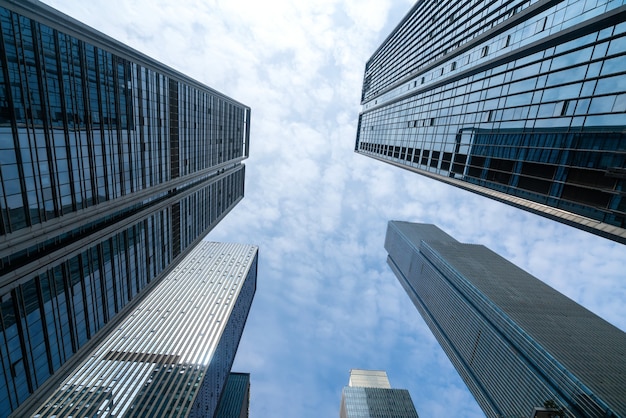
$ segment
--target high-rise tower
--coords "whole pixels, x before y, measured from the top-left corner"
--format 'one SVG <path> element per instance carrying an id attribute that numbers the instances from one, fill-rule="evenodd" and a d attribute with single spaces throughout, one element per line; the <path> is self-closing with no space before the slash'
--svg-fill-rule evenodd
<path id="1" fill-rule="evenodd" d="M 94 350 L 84 356 L 85 360 L 58 385 L 44 402 L 28 414 L 40 417 L 105 415 L 135 417 L 156 416 L 179 417 L 214 417 L 218 403 L 223 395 L 256 288 L 258 253 L 257 247 L 249 245 L 201 242 L 134 307 L 132 314 L 126 316 L 104 339 Z M 242 395 L 238 406 L 241 411 L 244 399 Z"/>
<path id="2" fill-rule="evenodd" d="M 383 418 L 419 418 L 409 393 L 406 389 L 399 389 L 391 388 L 387 375 L 385 371 L 351 369 L 350 374 L 349 385 L 343 388 L 340 410 L 340 418 L 368 418 L 372 417 Z"/>
<path id="3" fill-rule="evenodd" d="M 355 148 L 357 152 L 622 243 L 626 243 L 626 71 L 626 6 L 623 1 L 502 0 L 464 2 L 424 0 L 415 5 L 366 63 L 361 105 Z"/>
<path id="4" fill-rule="evenodd" d="M 244 166 L 240 163 L 248 156 L 250 108 L 40 3 L 29 0 L 0 0 L 0 417 L 11 412 L 51 377 L 62 375 L 75 353 L 98 338 L 98 332 L 114 321 L 118 313 L 133 303 L 145 288 L 158 281 L 244 197 Z"/>
<path id="5" fill-rule="evenodd" d="M 216 418 L 249 418 L 250 388 L 250 374 L 246 373 L 241 373 L 231 372 L 229 375 L 217 409 L 214 416 Z"/>
<path id="6" fill-rule="evenodd" d="M 578 304 L 483 246 L 460 243 L 433 225 L 391 221 L 388 226 L 385 247 L 389 254 L 388 263 L 456 369 L 488 417 L 519 417 L 530 416 L 534 408 L 544 406 L 545 402 L 552 401 L 565 410 L 568 416 L 585 417 L 624 417 L 626 411 L 626 334 Z"/>

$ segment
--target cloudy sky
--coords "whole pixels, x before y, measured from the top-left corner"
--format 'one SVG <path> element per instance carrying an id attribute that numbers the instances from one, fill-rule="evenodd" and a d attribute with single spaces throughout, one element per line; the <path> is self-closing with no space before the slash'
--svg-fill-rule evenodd
<path id="1" fill-rule="evenodd" d="M 251 417 L 337 417 L 341 394 L 351 368 L 385 369 L 393 387 L 408 388 L 421 417 L 481 417 L 482 413 L 387 265 L 383 242 L 388 219 L 434 223 L 460 241 L 484 244 L 619 327 L 626 331 L 626 247 L 353 153 L 364 62 L 411 7 L 412 0 L 175 0 L 89 0 L 46 0 L 50 5 L 160 61 L 252 107 L 251 158 L 247 160 L 246 199 L 207 237 L 212 240 L 251 243 L 260 245 L 258 289 L 233 369 L 252 373 Z"/>

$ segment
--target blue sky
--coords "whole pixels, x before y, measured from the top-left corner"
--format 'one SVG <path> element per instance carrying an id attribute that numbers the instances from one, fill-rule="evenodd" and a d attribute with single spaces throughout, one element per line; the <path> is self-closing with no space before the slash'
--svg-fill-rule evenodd
<path id="1" fill-rule="evenodd" d="M 251 157 L 247 162 L 246 197 L 207 238 L 212 240 L 251 243 L 260 245 L 258 289 L 233 370 L 251 372 L 251 417 L 337 417 L 342 387 L 347 384 L 350 368 L 385 369 L 393 387 L 408 388 L 421 417 L 481 417 L 482 413 L 387 265 L 383 242 L 388 219 L 434 223 L 460 241 L 486 245 L 625 331 L 626 327 L 626 247 L 353 153 L 364 63 L 414 3 L 407 0 L 273 0 L 267 3 L 251 0 L 94 0 L 79 3 L 74 0 L 45 0 L 50 5 L 124 43 L 252 107 Z"/>

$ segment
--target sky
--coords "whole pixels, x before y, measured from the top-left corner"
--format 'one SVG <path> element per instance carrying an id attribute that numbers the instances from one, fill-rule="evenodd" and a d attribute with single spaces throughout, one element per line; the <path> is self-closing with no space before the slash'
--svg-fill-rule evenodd
<path id="1" fill-rule="evenodd" d="M 251 372 L 251 417 L 338 417 L 342 386 L 347 385 L 350 368 L 387 370 L 392 387 L 408 388 L 420 417 L 480 417 L 484 415 L 385 262 L 384 238 L 388 220 L 433 223 L 461 242 L 483 244 L 623 330 L 626 330 L 626 247 L 488 199 L 354 153 L 364 63 L 413 5 L 411 0 L 167 0 L 89 0 L 45 0 L 49 5 L 245 104 L 252 108 L 250 157 L 246 162 L 246 197 L 208 236 L 209 240 L 258 244 L 259 248 L 258 288 L 232 371 Z"/>

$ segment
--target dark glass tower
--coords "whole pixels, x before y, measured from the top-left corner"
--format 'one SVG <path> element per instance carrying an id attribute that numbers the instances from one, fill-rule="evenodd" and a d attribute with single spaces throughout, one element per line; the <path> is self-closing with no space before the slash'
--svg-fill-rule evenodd
<path id="1" fill-rule="evenodd" d="M 408 390 L 391 388 L 387 375 L 385 371 L 351 369 L 350 374 L 349 386 L 343 387 L 339 418 L 419 418 Z"/>
<path id="2" fill-rule="evenodd" d="M 0 417 L 11 412 L 47 381 L 62 375 L 76 351 L 98 339 L 98 331 L 115 321 L 116 315 L 135 300 L 145 287 L 159 280 L 244 197 L 244 167 L 240 162 L 248 156 L 250 108 L 237 102 L 40 3 L 25 0 L 0 2 Z"/>
<path id="3" fill-rule="evenodd" d="M 626 115 L 626 6 L 623 1 L 504 0 L 464 2 L 425 0 L 417 3 L 366 63 L 355 151 L 363 154 L 622 243 L 626 243 Z"/>
<path id="4" fill-rule="evenodd" d="M 389 254 L 388 263 L 480 406 L 488 417 L 529 417 L 535 407 L 543 407 L 545 401 L 552 401 L 565 410 L 568 417 L 626 417 L 626 334 L 578 304 L 483 246 L 460 243 L 433 225 L 390 221 L 384 246 Z"/>
<path id="5" fill-rule="evenodd" d="M 249 418 L 250 377 L 250 373 L 230 373 L 215 413 L 215 418 Z"/>

